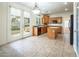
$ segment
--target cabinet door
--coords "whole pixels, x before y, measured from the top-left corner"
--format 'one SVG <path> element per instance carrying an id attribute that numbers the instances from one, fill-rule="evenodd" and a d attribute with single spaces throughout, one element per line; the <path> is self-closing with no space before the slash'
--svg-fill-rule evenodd
<path id="1" fill-rule="evenodd" d="M 49 23 L 49 16 L 46 16 L 46 23 Z"/>
<path id="2" fill-rule="evenodd" d="M 43 31 L 45 34 L 45 28 L 44 26 Z"/>
<path id="3" fill-rule="evenodd" d="M 42 26 L 41 28 L 41 34 L 45 33 L 44 32 L 44 28 Z"/>
<path id="4" fill-rule="evenodd" d="M 49 18 L 49 23 L 52 23 L 52 18 Z"/>
<path id="5" fill-rule="evenodd" d="M 49 16 L 43 16 L 43 20 L 42 18 L 43 24 L 47 23 L 46 24 L 50 23 L 49 22 Z"/>
<path id="6" fill-rule="evenodd" d="M 47 27 L 45 27 L 44 30 L 45 34 L 47 31 Z"/>
<path id="7" fill-rule="evenodd" d="M 47 23 L 46 22 L 46 20 L 45 16 L 43 16 L 42 21 L 43 24 Z"/>
<path id="8" fill-rule="evenodd" d="M 58 23 L 62 23 L 62 17 L 58 17 L 57 19 Z"/>
<path id="9" fill-rule="evenodd" d="M 34 35 L 37 36 L 38 34 L 38 28 L 36 27 L 34 27 Z"/>

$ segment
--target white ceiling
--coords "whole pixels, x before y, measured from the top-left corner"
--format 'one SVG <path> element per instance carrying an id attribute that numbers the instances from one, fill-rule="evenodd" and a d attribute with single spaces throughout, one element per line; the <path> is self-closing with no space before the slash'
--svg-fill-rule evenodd
<path id="1" fill-rule="evenodd" d="M 66 4 L 63 3 L 65 2 L 39 2 L 41 3 L 37 3 L 39 8 L 40 8 L 40 9 L 43 15 L 44 14 L 52 14 L 65 12 L 72 12 L 73 10 L 73 3 L 72 2 L 68 2 L 66 6 Z M 22 2 L 20 3 L 25 5 L 31 9 L 33 9 L 33 8 L 35 5 L 35 3 L 31 2 Z M 65 8 L 68 8 L 68 11 L 65 11 Z"/>

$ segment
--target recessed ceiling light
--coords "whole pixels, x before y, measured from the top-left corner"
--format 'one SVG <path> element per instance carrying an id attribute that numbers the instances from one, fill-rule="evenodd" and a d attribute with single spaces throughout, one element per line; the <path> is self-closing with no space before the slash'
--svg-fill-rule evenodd
<path id="1" fill-rule="evenodd" d="M 65 2 L 64 4 L 67 5 L 69 3 Z"/>
<path id="2" fill-rule="evenodd" d="M 70 9 L 66 8 L 65 7 L 65 11 L 68 11 Z"/>

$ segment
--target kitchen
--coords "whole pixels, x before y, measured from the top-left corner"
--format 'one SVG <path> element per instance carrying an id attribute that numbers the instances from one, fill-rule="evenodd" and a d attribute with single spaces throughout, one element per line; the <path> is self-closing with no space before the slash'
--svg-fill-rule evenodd
<path id="1" fill-rule="evenodd" d="M 69 25 L 65 22 L 70 20 L 70 15 L 74 14 L 73 13 L 73 3 L 71 2 L 69 2 L 65 4 L 65 2 L 55 2 L 49 3 L 51 2 L 43 3 L 36 3 L 38 4 L 27 2 L 18 2 L 14 3 L 16 2 L 6 3 L 8 2 L 2 3 L 1 1 L 0 5 L 1 9 L 0 8 L 1 13 L 0 16 L 1 14 L 0 21 L 1 19 L 0 27 L 1 25 L 0 41 L 0 45 L 6 44 L 4 46 L 0 47 L 1 49 L 0 48 L 1 53 L 0 56 L 23 56 L 27 57 L 31 56 L 29 57 L 35 56 L 35 57 L 39 56 L 44 57 L 44 56 L 46 57 L 50 57 L 50 56 L 54 57 L 55 55 L 55 57 L 60 56 L 75 56 L 75 53 L 73 48 L 71 44 L 70 46 L 70 42 L 66 42 L 66 40 L 70 40 L 69 36 L 70 32 L 69 31 L 69 27 L 65 28 L 67 27 L 64 26 Z M 38 10 L 39 8 L 41 12 L 40 15 L 39 15 L 33 14 L 38 12 L 37 10 L 33 12 L 31 12 L 35 9 L 32 9 L 36 6 L 37 7 L 38 5 Z M 68 29 L 68 32 L 64 31 L 64 29 Z M 8 15 L 9 13 L 9 17 L 8 19 Z"/>
<path id="2" fill-rule="evenodd" d="M 63 30 L 62 25 L 62 17 L 52 17 L 52 18 L 47 15 L 45 15 L 42 17 L 42 21 L 43 25 L 35 26 L 33 28 L 33 33 L 32 31 L 33 36 L 37 36 L 42 34 L 47 33 L 48 38 L 56 38 L 58 34 L 62 34 L 62 28 Z"/>

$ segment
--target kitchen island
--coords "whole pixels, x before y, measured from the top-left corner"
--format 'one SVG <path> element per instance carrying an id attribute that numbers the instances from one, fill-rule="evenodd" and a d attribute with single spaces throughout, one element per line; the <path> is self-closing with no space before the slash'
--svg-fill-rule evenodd
<path id="1" fill-rule="evenodd" d="M 60 26 L 51 26 L 47 27 L 47 34 L 48 38 L 57 38 L 57 35 L 60 33 L 62 33 L 62 27 Z"/>

